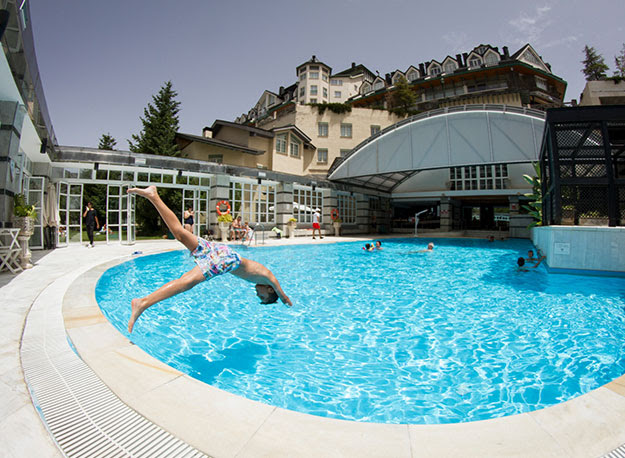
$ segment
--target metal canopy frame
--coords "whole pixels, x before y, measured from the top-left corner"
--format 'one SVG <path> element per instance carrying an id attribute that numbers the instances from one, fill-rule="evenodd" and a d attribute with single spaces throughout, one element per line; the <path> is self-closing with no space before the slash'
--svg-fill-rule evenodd
<path id="1" fill-rule="evenodd" d="M 545 116 L 544 111 L 501 105 L 465 105 L 426 112 L 398 122 L 359 144 L 344 157 L 336 160 L 328 172 L 329 180 L 388 192 L 392 192 L 397 186 L 420 171 L 470 165 L 528 163 L 538 160 Z"/>

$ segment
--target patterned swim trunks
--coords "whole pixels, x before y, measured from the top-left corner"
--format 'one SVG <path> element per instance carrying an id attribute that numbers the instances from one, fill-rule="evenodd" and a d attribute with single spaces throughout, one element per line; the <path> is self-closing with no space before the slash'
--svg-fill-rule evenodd
<path id="1" fill-rule="evenodd" d="M 207 280 L 219 275 L 232 271 L 239 267 L 241 263 L 241 259 L 239 255 L 230 249 L 227 245 L 223 244 L 206 241 L 206 240 L 198 237 L 198 246 L 191 254 L 195 262 L 200 269 Z"/>

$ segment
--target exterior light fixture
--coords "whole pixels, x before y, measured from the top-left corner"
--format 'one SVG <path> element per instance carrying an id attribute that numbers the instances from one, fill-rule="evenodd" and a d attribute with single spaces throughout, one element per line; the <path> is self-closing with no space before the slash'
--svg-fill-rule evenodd
<path id="1" fill-rule="evenodd" d="M 94 164 L 94 170 L 97 171 L 99 170 L 99 164 L 100 163 L 96 162 Z"/>

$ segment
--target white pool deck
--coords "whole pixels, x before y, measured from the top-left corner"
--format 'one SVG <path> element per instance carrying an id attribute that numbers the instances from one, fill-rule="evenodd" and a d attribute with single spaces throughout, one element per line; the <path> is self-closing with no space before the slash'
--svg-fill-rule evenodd
<path id="1" fill-rule="evenodd" d="M 24 328 L 33 303 L 39 309 L 48 307 L 63 315 L 66 331 L 82 359 L 120 399 L 145 417 L 204 453 L 216 457 L 444 457 L 448 456 L 479 457 L 597 457 L 608 453 L 625 443 L 625 376 L 587 394 L 556 406 L 528 413 L 484 421 L 445 425 L 392 425 L 350 422 L 302 414 L 248 400 L 217 389 L 189 377 L 147 355 L 112 327 L 101 314 L 95 301 L 94 288 L 98 277 L 106 268 L 129 259 L 136 250 L 147 254 L 181 248 L 175 241 L 139 242 L 132 246 L 98 245 L 93 249 L 77 246 L 46 252 L 34 252 L 35 267 L 17 275 L 0 273 L 0 317 L 3 331 L 0 336 L 0 457 L 53 457 L 62 456 L 33 404 L 24 378 L 20 350 Z M 286 239 L 269 243 L 321 243 L 307 238 L 299 238 L 294 241 Z M 326 237 L 323 242 L 372 239 Z"/>

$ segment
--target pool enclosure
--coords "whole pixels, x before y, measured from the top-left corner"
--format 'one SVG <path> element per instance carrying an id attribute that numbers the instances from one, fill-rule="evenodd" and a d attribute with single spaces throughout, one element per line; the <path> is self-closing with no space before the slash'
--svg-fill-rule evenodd
<path id="1" fill-rule="evenodd" d="M 543 199 L 543 225 L 625 226 L 625 105 L 613 106 L 561 108 L 547 111 L 546 125 L 540 157 Z"/>

